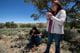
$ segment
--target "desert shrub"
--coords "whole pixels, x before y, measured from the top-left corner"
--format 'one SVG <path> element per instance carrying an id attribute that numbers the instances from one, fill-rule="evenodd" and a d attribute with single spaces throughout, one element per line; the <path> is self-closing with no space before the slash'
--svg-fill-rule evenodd
<path id="1" fill-rule="evenodd" d="M 4 23 L 0 23 L 0 28 L 4 28 Z"/>
<path id="2" fill-rule="evenodd" d="M 8 53 L 7 48 L 2 44 L 0 44 L 0 53 Z"/>
<path id="3" fill-rule="evenodd" d="M 22 24 L 21 23 L 20 28 L 27 28 L 28 26 L 28 28 L 33 26 L 30 24 Z"/>
<path id="4" fill-rule="evenodd" d="M 79 32 L 80 34 L 80 30 L 76 30 Z"/>
<path id="5" fill-rule="evenodd" d="M 6 22 L 5 25 L 6 28 L 17 28 L 18 26 L 16 23 L 12 22 Z"/>
<path id="6" fill-rule="evenodd" d="M 64 39 L 66 41 L 70 41 L 71 38 L 72 40 L 72 34 L 70 30 L 65 30 Z"/>
<path id="7" fill-rule="evenodd" d="M 42 23 L 39 23 L 38 28 L 43 28 L 44 27 Z"/>
<path id="8" fill-rule="evenodd" d="M 68 29 L 70 30 L 65 30 L 64 39 L 67 43 L 68 41 L 69 46 L 69 50 L 73 52 L 79 53 L 80 51 L 79 52 L 80 48 L 80 35 L 75 28 L 75 30 L 72 30 Z"/>

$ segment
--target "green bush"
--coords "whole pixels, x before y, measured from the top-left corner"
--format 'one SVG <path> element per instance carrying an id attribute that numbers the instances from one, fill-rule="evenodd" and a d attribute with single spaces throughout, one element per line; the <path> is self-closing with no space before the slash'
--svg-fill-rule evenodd
<path id="1" fill-rule="evenodd" d="M 5 27 L 4 23 L 0 23 L 0 28 L 4 28 Z"/>
<path id="2" fill-rule="evenodd" d="M 16 23 L 12 22 L 6 22 L 5 25 L 6 28 L 17 28 L 18 26 Z"/>
<path id="3" fill-rule="evenodd" d="M 79 53 L 80 47 L 80 40 L 79 42 L 80 38 L 80 34 L 76 31 L 78 30 L 67 30 L 66 28 L 64 36 L 64 41 L 67 41 L 70 47 L 69 48 L 70 51 L 74 52 Z"/>

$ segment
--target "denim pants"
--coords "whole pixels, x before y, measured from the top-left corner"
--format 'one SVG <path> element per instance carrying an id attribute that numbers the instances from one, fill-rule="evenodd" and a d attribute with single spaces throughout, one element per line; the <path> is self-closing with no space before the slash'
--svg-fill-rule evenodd
<path id="1" fill-rule="evenodd" d="M 32 36 L 30 40 L 30 42 L 27 46 L 29 47 L 27 48 L 33 48 L 35 46 L 33 45 L 38 46 L 40 44 L 41 38 L 38 36 Z"/>
<path id="2" fill-rule="evenodd" d="M 52 41 L 53 43 L 53 38 L 55 42 L 55 53 L 60 53 L 60 43 L 63 38 L 63 35 L 61 34 L 54 34 L 48 33 L 48 41 L 46 51 L 43 53 L 49 53 L 49 51 Z"/>

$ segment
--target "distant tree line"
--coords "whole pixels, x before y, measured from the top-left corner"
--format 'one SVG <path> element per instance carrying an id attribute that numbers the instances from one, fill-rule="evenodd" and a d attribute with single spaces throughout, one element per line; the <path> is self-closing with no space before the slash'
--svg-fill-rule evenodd
<path id="1" fill-rule="evenodd" d="M 43 23 L 32 24 L 30 23 L 24 24 L 20 24 L 12 22 L 6 22 L 4 23 L 0 23 L 0 28 L 33 28 L 31 27 L 35 26 L 39 28 L 45 28 L 46 26 L 45 27 Z"/>
<path id="2" fill-rule="evenodd" d="M 17 28 L 18 26 L 16 23 L 12 22 L 7 22 L 5 23 L 0 23 L 0 28 Z"/>
<path id="3" fill-rule="evenodd" d="M 26 24 L 18 24 L 18 23 L 14 23 L 14 22 L 5 22 L 5 23 L 0 23 L 0 28 L 32 28 L 34 26 L 38 27 L 38 28 L 46 28 L 46 23 L 36 23 L 36 24 L 26 23 Z M 80 28 L 80 24 L 79 23 L 80 23 L 80 21 L 73 21 L 73 22 L 67 23 L 65 24 L 65 28 L 72 28 L 73 26 L 75 26 L 75 28 Z M 74 22 L 76 22 L 74 23 Z M 70 27 L 71 26 L 71 27 Z"/>

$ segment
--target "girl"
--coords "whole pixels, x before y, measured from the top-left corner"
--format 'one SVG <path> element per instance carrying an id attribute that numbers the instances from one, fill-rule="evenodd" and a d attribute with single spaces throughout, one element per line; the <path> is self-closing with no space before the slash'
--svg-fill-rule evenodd
<path id="1" fill-rule="evenodd" d="M 49 51 L 51 44 L 54 38 L 55 44 L 55 53 L 60 53 L 60 43 L 62 39 L 64 32 L 64 24 L 66 17 L 66 13 L 64 9 L 62 9 L 62 7 L 58 1 L 56 1 L 52 3 L 52 11 L 47 13 L 47 18 L 48 22 L 47 26 L 48 40 L 46 51 L 43 53 L 49 53 Z"/>

